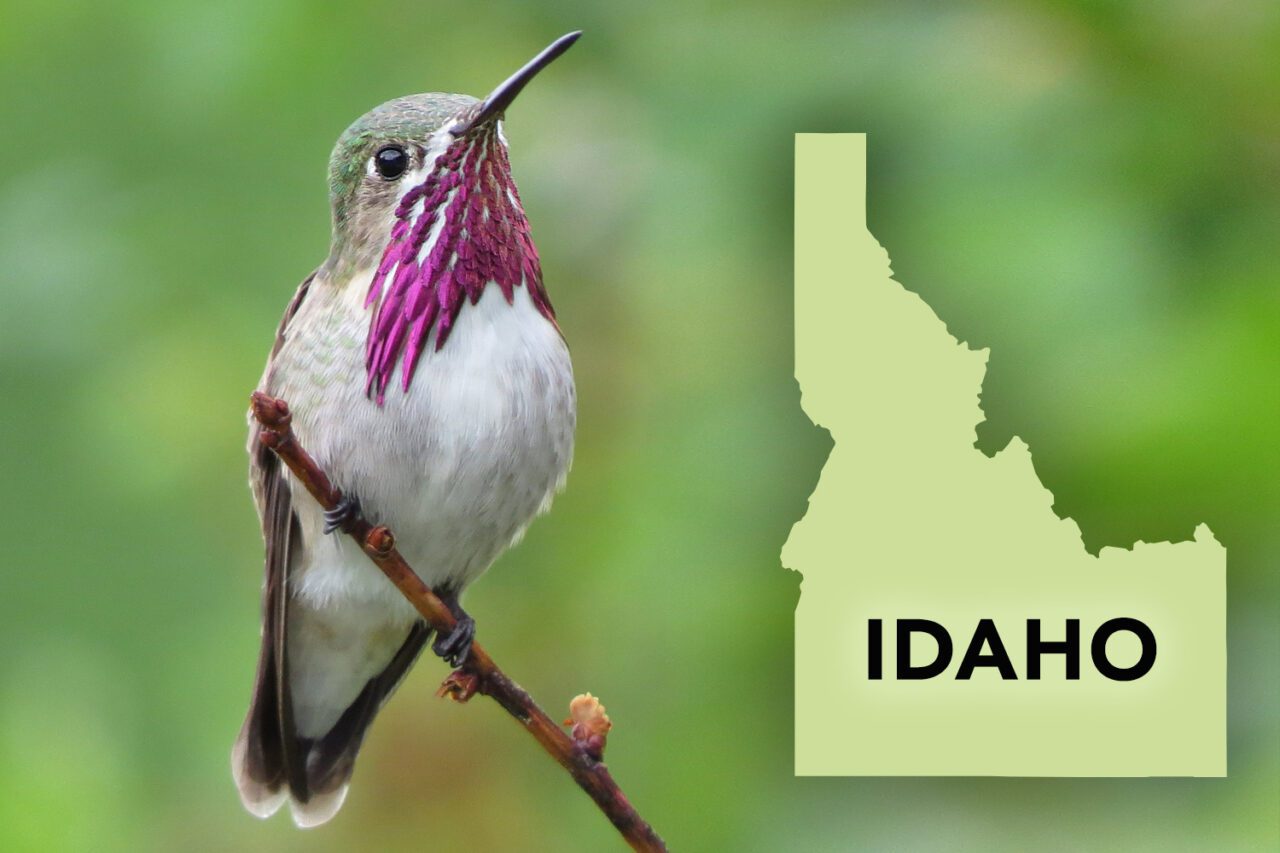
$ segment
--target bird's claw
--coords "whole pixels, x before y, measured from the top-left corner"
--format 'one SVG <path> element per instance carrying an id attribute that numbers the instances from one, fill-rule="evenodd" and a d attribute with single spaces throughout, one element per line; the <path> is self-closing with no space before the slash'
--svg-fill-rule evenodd
<path id="1" fill-rule="evenodd" d="M 333 508 L 323 512 L 323 517 L 325 522 L 323 530 L 324 534 L 330 534 L 338 530 L 349 532 L 351 523 L 361 514 L 360 502 L 354 494 L 343 493 L 338 502 Z"/>
<path id="2" fill-rule="evenodd" d="M 475 619 L 458 609 L 457 621 L 452 631 L 447 635 L 437 637 L 432 646 L 433 652 L 440 657 L 450 666 L 456 668 L 462 666 L 469 655 L 476 630 Z"/>

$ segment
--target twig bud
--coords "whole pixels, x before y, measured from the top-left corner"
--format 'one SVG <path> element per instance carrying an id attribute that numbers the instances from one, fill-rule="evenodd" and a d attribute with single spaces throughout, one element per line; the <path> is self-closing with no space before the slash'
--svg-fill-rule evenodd
<path id="1" fill-rule="evenodd" d="M 608 733 L 612 725 L 605 708 L 596 697 L 588 692 L 574 697 L 569 706 L 570 717 L 564 721 L 563 725 L 572 725 L 571 735 L 576 745 L 594 759 L 598 761 L 602 759 Z"/>
<path id="2" fill-rule="evenodd" d="M 251 396 L 251 407 L 255 418 L 267 429 L 281 431 L 290 426 L 291 419 L 291 413 L 287 404 L 284 400 L 272 397 L 260 391 L 255 391 Z"/>
<path id="3" fill-rule="evenodd" d="M 465 703 L 478 692 L 479 684 L 479 676 L 460 669 L 454 671 L 444 680 L 436 693 L 437 697 L 447 697 L 459 703 Z"/>
<path id="4" fill-rule="evenodd" d="M 395 538 L 391 531 L 385 526 L 379 525 L 369 530 L 365 540 L 367 547 L 380 556 L 387 556 L 395 548 Z"/>

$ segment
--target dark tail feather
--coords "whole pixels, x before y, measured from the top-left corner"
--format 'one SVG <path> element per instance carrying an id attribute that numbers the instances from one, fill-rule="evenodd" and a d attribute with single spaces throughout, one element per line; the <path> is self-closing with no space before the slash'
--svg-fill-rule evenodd
<path id="1" fill-rule="evenodd" d="M 376 714 L 416 661 L 432 632 L 424 622 L 416 622 L 399 650 L 381 673 L 370 681 L 324 737 L 303 739 L 294 732 L 287 691 L 280 690 L 278 659 L 269 649 L 266 635 L 254 699 L 232 754 L 233 771 L 245 808 L 255 815 L 264 818 L 272 814 L 289 798 L 295 823 L 302 828 L 326 823 L 341 808 L 363 737 Z"/>
<path id="2" fill-rule="evenodd" d="M 264 648 L 252 704 L 232 751 L 232 770 L 242 802 L 246 809 L 259 818 L 269 817 L 282 805 L 287 795 L 283 749 L 278 721 L 276 671 L 269 658 L 268 642 L 264 636 Z"/>
<path id="3" fill-rule="evenodd" d="M 367 729 L 376 714 L 398 685 L 416 660 L 430 635 L 430 628 L 424 622 L 417 622 L 410 631 L 400 649 L 380 674 L 369 682 L 359 696 L 347 709 L 326 735 L 316 740 L 306 741 L 306 774 L 307 784 L 312 794 L 329 792 L 346 783 L 350 776 L 355 758 Z"/>

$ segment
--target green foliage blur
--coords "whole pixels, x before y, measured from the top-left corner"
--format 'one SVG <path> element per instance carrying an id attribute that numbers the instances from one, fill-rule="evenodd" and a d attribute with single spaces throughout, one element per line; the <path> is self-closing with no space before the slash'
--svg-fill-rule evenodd
<path id="1" fill-rule="evenodd" d="M 360 113 L 393 96 L 433 89 L 483 94 L 554 37 L 580 27 L 587 35 L 526 92 L 508 116 L 512 160 L 581 384 L 579 450 L 567 493 L 467 597 L 485 646 L 554 713 L 580 690 L 602 696 L 616 724 L 608 761 L 631 798 L 677 850 L 1275 849 L 1280 840 L 1278 593 L 1280 293 L 1276 271 L 1280 9 L 1274 2 L 728 3 L 362 3 L 343 9 L 283 0 L 102 3 L 0 0 L 0 527 L 0 850 L 618 850 L 612 828 L 521 730 L 487 702 L 453 706 L 432 697 L 445 668 L 426 657 L 372 729 L 345 809 L 329 827 L 301 833 L 282 814 L 263 824 L 240 810 L 227 760 L 248 699 L 257 650 L 261 545 L 245 482 L 244 412 L 287 298 L 328 249 L 325 165 L 335 136 Z M 831 445 L 802 415 L 791 363 L 792 133 L 799 131 L 869 131 L 871 223 L 905 285 L 926 297 L 958 337 L 992 350 L 980 442 L 989 452 L 1022 435 L 1061 512 L 1080 520 L 1089 547 L 1187 536 L 1203 520 L 1230 550 L 1230 778 L 1225 780 L 796 779 L 791 776 L 791 620 L 801 581 L 777 557 Z"/>

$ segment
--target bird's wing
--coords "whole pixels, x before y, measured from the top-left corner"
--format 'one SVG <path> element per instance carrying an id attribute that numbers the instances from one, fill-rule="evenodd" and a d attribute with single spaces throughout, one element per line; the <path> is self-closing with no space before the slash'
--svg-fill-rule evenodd
<path id="1" fill-rule="evenodd" d="M 250 416 L 249 444 L 250 482 L 259 513 L 265 544 L 265 581 L 262 600 L 263 614 L 262 644 L 251 706 L 235 748 L 235 771 L 242 798 L 250 811 L 265 817 L 283 802 L 285 784 L 297 791 L 306 791 L 306 775 L 297 754 L 286 668 L 285 643 L 288 571 L 292 545 L 298 533 L 298 522 L 292 506 L 289 482 L 278 456 L 259 442 L 261 426 Z M 302 304 L 317 273 L 313 273 L 302 282 L 280 322 L 260 388 L 269 391 L 275 359 L 286 338 L 288 326 Z"/>
<path id="2" fill-rule="evenodd" d="M 250 460 L 250 483 L 259 513 L 267 548 L 267 579 L 269 584 L 271 577 L 272 530 L 269 520 L 269 514 L 275 500 L 283 500 L 285 511 L 289 511 L 289 495 L 287 486 L 282 495 L 272 496 L 268 494 L 268 485 L 280 474 L 279 461 L 273 452 L 262 446 L 259 441 L 261 427 L 250 413 L 248 419 L 249 423 L 248 452 Z M 289 325 L 299 310 L 318 271 L 306 277 L 295 292 L 278 326 L 273 344 L 258 390 L 270 393 L 272 376 L 277 356 L 284 343 Z"/>
<path id="3" fill-rule="evenodd" d="M 423 621 L 416 621 L 382 671 L 369 681 L 325 734 L 303 738 L 295 725 L 286 640 L 289 608 L 289 582 L 294 550 L 301 542 L 300 524 L 293 506 L 288 473 L 274 452 L 259 443 L 260 426 L 251 418 L 249 446 L 251 484 L 259 511 L 266 548 L 262 643 L 252 703 L 233 752 L 233 770 L 243 803 L 254 814 L 265 818 L 291 797 L 295 823 L 308 827 L 327 821 L 342 804 L 360 743 L 373 717 L 412 666 L 431 634 Z M 282 319 L 260 389 L 271 394 L 275 361 L 288 335 L 289 325 L 305 299 L 315 274 L 302 283 Z"/>

